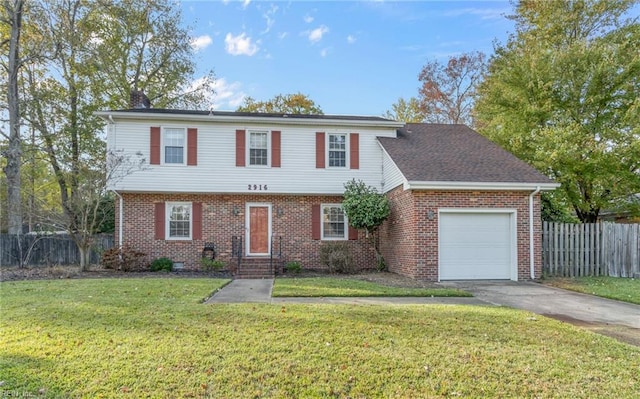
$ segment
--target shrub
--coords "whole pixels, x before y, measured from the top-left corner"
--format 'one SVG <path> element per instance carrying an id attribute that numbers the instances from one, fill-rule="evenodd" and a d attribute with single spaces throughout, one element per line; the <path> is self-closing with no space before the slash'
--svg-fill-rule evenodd
<path id="1" fill-rule="evenodd" d="M 204 270 L 209 271 L 218 271 L 224 269 L 226 265 L 225 264 L 222 260 L 214 259 L 203 257 L 200 262 L 201 265 Z"/>
<path id="2" fill-rule="evenodd" d="M 151 264 L 151 271 L 155 272 L 160 271 L 164 271 L 168 272 L 172 271 L 173 265 L 173 261 L 170 259 L 165 257 L 161 257 L 154 260 Z"/>
<path id="3" fill-rule="evenodd" d="M 296 261 L 291 261 L 286 263 L 285 267 L 285 271 L 289 272 L 290 273 L 300 273 L 302 266 L 300 262 Z"/>
<path id="4" fill-rule="evenodd" d="M 320 262 L 326 266 L 327 266 L 330 273 L 353 273 L 355 270 L 355 266 L 349 244 L 347 242 L 339 241 L 333 242 L 329 241 L 321 243 L 320 252 Z"/>
<path id="5" fill-rule="evenodd" d="M 124 244 L 121 249 L 117 247 L 111 248 L 103 252 L 101 258 L 101 265 L 106 269 L 120 270 L 125 272 L 134 271 L 140 271 L 146 269 L 148 266 L 145 253 L 134 249 L 127 244 Z"/>

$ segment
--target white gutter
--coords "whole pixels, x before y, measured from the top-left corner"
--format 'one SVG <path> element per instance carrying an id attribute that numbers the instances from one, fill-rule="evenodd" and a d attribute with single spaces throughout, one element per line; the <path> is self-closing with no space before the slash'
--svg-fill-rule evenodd
<path id="1" fill-rule="evenodd" d="M 93 114 L 104 119 L 114 120 L 112 118 L 135 120 L 147 120 L 152 119 L 156 121 L 165 120 L 196 121 L 207 121 L 224 122 L 250 124 L 270 124 L 293 125 L 330 126 L 336 126 L 347 127 L 351 126 L 362 127 L 400 128 L 405 126 L 404 122 L 400 122 L 388 120 L 365 120 L 342 118 L 331 119 L 330 117 L 320 118 L 296 118 L 295 116 L 271 117 L 226 115 L 205 114 L 137 112 L 109 111 L 98 111 Z"/>
<path id="2" fill-rule="evenodd" d="M 481 182 L 441 181 L 406 181 L 404 187 L 405 190 L 411 189 L 416 190 L 467 190 L 490 191 L 502 191 L 541 190 L 552 190 L 561 186 L 557 183 L 529 183 L 507 182 Z"/>
<path id="3" fill-rule="evenodd" d="M 119 200 L 119 221 L 118 240 L 118 244 L 120 249 L 122 249 L 123 241 L 123 198 L 117 191 L 113 190 L 112 191 L 118 196 Z"/>
<path id="4" fill-rule="evenodd" d="M 534 242 L 534 196 L 541 191 L 541 187 L 538 186 L 529 196 L 529 232 L 530 244 L 530 276 L 532 280 L 535 279 L 535 275 Z"/>

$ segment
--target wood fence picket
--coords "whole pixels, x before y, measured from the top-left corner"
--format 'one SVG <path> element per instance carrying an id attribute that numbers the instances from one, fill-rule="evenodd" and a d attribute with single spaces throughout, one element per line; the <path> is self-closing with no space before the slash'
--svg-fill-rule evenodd
<path id="1" fill-rule="evenodd" d="M 636 278 L 640 277 L 640 224 L 621 224 L 607 223 L 585 224 L 567 224 L 552 222 L 543 222 L 542 235 L 542 244 L 543 270 L 546 275 L 565 277 L 588 276 L 608 276 Z"/>

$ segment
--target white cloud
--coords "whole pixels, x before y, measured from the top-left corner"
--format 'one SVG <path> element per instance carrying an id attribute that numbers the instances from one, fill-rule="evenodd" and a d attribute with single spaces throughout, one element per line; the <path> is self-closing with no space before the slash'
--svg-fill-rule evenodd
<path id="1" fill-rule="evenodd" d="M 278 38 L 281 40 L 287 37 L 288 36 L 288 32 L 282 32 L 278 34 Z"/>
<path id="2" fill-rule="evenodd" d="M 243 0 L 242 4 L 242 8 L 245 9 L 248 7 L 251 2 L 251 0 Z"/>
<path id="3" fill-rule="evenodd" d="M 355 43 L 357 39 L 356 38 L 356 37 L 352 35 L 348 35 L 347 37 L 347 41 L 350 45 L 351 44 Z"/>
<path id="4" fill-rule="evenodd" d="M 237 36 L 233 36 L 231 33 L 227 33 L 225 40 L 225 48 L 228 53 L 232 55 L 243 55 L 252 56 L 257 53 L 259 48 L 257 43 L 253 43 L 250 37 L 247 37 L 245 33 L 241 33 L 241 34 Z"/>
<path id="5" fill-rule="evenodd" d="M 208 35 L 203 35 L 193 38 L 191 41 L 191 46 L 196 52 L 204 49 L 209 46 L 212 42 L 212 38 Z"/>
<path id="6" fill-rule="evenodd" d="M 307 15 L 304 16 L 303 19 L 305 23 L 310 23 L 314 21 L 314 17 L 311 16 L 307 14 Z"/>
<path id="7" fill-rule="evenodd" d="M 321 26 L 313 30 L 308 33 L 308 39 L 313 43 L 319 42 L 323 37 L 324 35 L 325 34 L 329 32 L 329 28 L 324 25 L 321 25 Z"/>
<path id="8" fill-rule="evenodd" d="M 320 56 L 324 58 L 325 57 L 329 54 L 330 48 L 323 48 L 320 52 Z"/>
<path id="9" fill-rule="evenodd" d="M 239 82 L 229 82 L 223 78 L 216 78 L 213 84 L 213 88 L 216 92 L 212 97 L 208 99 L 211 105 L 211 109 L 235 110 L 240 105 L 241 105 L 246 95 L 241 89 L 242 84 Z"/>
<path id="10" fill-rule="evenodd" d="M 266 11 L 263 15 L 263 17 L 266 21 L 266 29 L 262 32 L 263 34 L 268 33 L 271 29 L 275 22 L 274 16 L 278 10 L 278 6 L 271 4 L 269 10 Z"/>

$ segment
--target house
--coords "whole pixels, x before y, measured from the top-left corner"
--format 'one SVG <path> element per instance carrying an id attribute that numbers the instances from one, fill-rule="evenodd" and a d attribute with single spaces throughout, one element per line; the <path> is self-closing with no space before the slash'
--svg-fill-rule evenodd
<path id="1" fill-rule="evenodd" d="M 375 267 L 375 255 L 364 233 L 350 228 L 340 205 L 345 182 L 356 178 L 388 195 L 392 213 L 381 229 L 381 249 L 390 271 L 425 280 L 468 279 L 531 279 L 540 278 L 540 190 L 552 190 L 558 185 L 471 129 L 461 125 L 406 124 L 378 117 L 330 115 L 293 115 L 156 109 L 136 103 L 130 109 L 97 112 L 107 123 L 107 149 L 145 158 L 145 166 L 110 183 L 117 196 L 116 236 L 120 244 L 126 243 L 154 258 L 166 256 L 186 268 L 197 268 L 207 242 L 214 244 L 216 256 L 246 276 L 268 275 L 275 260 L 298 261 L 306 268 L 322 268 L 318 255 L 322 245 L 335 241 L 346 242 L 356 265 L 361 268 Z"/>

